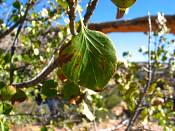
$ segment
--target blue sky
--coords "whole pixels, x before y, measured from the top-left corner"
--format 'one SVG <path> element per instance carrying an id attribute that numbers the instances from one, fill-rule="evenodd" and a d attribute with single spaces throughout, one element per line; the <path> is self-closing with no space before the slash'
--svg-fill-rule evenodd
<path id="1" fill-rule="evenodd" d="M 143 46 L 147 46 L 147 36 L 146 36 L 142 33 L 110 33 L 109 36 L 113 41 L 115 45 L 119 59 L 122 60 L 122 53 L 125 51 L 130 51 L 132 54 L 132 58 L 129 60 L 134 61 L 146 61 L 147 58 L 139 53 L 138 52 L 139 47 Z M 144 16 L 146 16 L 148 11 L 149 11 L 151 15 L 156 15 L 158 11 L 159 12 L 163 12 L 166 14 L 175 14 L 175 0 L 137 0 L 137 1 L 130 9 L 128 14 L 124 16 L 125 17 L 121 19 L 130 19 L 139 17 Z M 93 16 L 91 18 L 90 22 L 102 22 L 111 21 L 115 20 L 116 8 L 111 1 L 112 0 L 99 0 L 99 2 Z M 81 5 L 85 8 L 86 5 L 89 0 L 81 0 Z M 7 1 L 11 3 L 13 1 L 8 0 Z M 48 0 L 44 0 L 42 2 L 44 3 Z M 27 0 L 22 0 L 25 1 Z M 0 10 L 1 12 L 1 7 Z M 172 34 L 171 37 L 172 39 Z"/>
<path id="2" fill-rule="evenodd" d="M 143 45 L 146 46 L 147 46 L 147 36 L 146 36 L 142 33 L 111 33 L 107 35 L 114 41 L 116 49 L 117 49 L 117 54 L 122 61 L 122 52 L 125 51 L 130 51 L 132 54 L 132 58 L 129 60 L 134 61 L 145 61 L 147 58 L 139 53 L 138 52 L 139 47 Z M 137 2 L 133 5 L 129 11 L 129 13 L 122 19 L 130 19 L 147 15 L 148 10 L 152 16 L 157 14 L 157 12 L 162 12 L 166 14 L 175 14 L 175 0 L 137 0 Z M 99 3 L 91 19 L 91 22 L 99 22 L 110 21 L 115 20 L 116 7 L 112 3 L 110 0 L 99 0 Z M 83 5 L 85 5 L 85 2 L 87 2 L 87 0 L 84 0 L 82 4 Z"/>

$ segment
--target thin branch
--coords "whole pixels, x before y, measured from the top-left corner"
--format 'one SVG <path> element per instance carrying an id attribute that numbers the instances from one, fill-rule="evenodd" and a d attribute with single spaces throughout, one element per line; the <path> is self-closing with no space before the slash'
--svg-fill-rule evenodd
<path id="1" fill-rule="evenodd" d="M 41 82 L 55 69 L 59 66 L 59 63 L 58 58 L 55 58 L 55 54 L 61 47 L 65 42 L 67 39 L 69 35 L 65 36 L 65 37 L 60 44 L 58 48 L 55 49 L 51 58 L 48 63 L 48 64 L 40 73 L 30 80 L 24 82 L 18 83 L 13 83 L 12 85 L 16 87 L 17 88 L 21 88 L 34 86 Z"/>
<path id="2" fill-rule="evenodd" d="M 149 28 L 147 25 L 148 21 L 147 20 L 147 16 L 143 17 L 141 17 L 129 20 L 113 21 L 106 22 L 100 23 L 90 23 L 88 26 L 90 29 L 99 31 L 104 33 L 121 32 L 146 32 L 150 29 Z M 166 20 L 167 20 L 166 24 L 169 29 L 170 29 L 170 33 L 171 33 L 175 34 L 175 15 L 165 15 Z M 153 31 L 157 31 L 158 29 L 158 25 L 156 21 L 157 17 L 158 16 L 151 16 L 152 24 L 152 29 Z"/>
<path id="3" fill-rule="evenodd" d="M 148 70 L 150 70 L 146 73 L 148 73 L 148 78 L 147 83 L 143 90 L 143 92 L 138 103 L 138 105 L 137 105 L 134 113 L 130 120 L 128 125 L 126 131 L 130 131 L 132 127 L 134 124 L 134 123 L 138 117 L 140 113 L 142 108 L 141 107 L 143 104 L 144 99 L 145 101 L 145 97 L 146 93 L 152 82 L 152 74 L 151 59 L 151 34 L 152 30 L 151 19 L 149 12 L 148 13 L 148 19 L 149 27 L 148 42 Z"/>
<path id="4" fill-rule="evenodd" d="M 75 23 L 76 14 L 75 16 L 76 11 L 77 1 L 78 0 L 68 0 L 69 8 L 68 12 L 70 23 L 69 21 L 70 31 L 72 35 L 75 35 L 76 34 Z"/>
<path id="5" fill-rule="evenodd" d="M 84 16 L 84 24 L 86 25 L 87 24 L 95 9 L 98 2 L 98 0 L 90 0 L 88 4 L 86 12 Z"/>
<path id="6" fill-rule="evenodd" d="M 11 54 L 10 69 L 10 84 L 14 83 L 13 82 L 14 71 L 13 58 L 15 51 L 16 47 L 15 47 L 18 41 L 18 37 L 20 33 L 26 18 L 31 5 L 31 0 L 29 0 L 26 5 L 26 9 L 24 13 L 24 16 L 21 18 L 19 19 L 21 19 L 19 25 L 18 29 L 17 30 L 17 34 L 16 32 L 15 38 L 11 47 Z"/>

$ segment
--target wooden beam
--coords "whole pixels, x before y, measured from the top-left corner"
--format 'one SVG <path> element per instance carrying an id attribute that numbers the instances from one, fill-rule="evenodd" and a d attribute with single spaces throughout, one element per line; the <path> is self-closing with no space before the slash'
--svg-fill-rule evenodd
<path id="1" fill-rule="evenodd" d="M 146 16 L 142 17 L 129 20 L 113 21 L 101 23 L 91 23 L 88 25 L 90 29 L 95 30 L 96 30 L 100 31 L 104 33 L 119 32 L 148 32 L 149 28 L 148 23 L 148 17 Z M 170 33 L 171 33 L 175 34 L 175 15 L 165 15 L 166 20 L 167 20 L 166 24 L 169 29 L 170 29 Z M 158 25 L 156 21 L 157 17 L 158 16 L 151 16 L 152 25 L 153 29 L 153 31 L 156 31 L 158 29 Z"/>

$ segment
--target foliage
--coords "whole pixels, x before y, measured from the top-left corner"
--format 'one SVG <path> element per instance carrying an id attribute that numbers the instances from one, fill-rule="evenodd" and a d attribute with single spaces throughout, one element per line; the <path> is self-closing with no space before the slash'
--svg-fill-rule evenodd
<path id="1" fill-rule="evenodd" d="M 79 34 L 72 38 L 72 39 L 69 43 L 65 45 L 60 49 L 59 58 L 60 65 L 64 73 L 68 78 L 70 80 L 81 85 L 82 86 L 89 88 L 96 91 L 101 91 L 105 85 L 106 85 L 113 74 L 116 66 L 116 60 L 115 51 L 112 45 L 112 42 L 108 37 L 101 33 L 96 31 L 92 31 L 83 26 Z"/>
<path id="2" fill-rule="evenodd" d="M 148 73 L 147 63 L 137 63 L 128 61 L 132 55 L 128 52 L 124 52 L 123 55 L 127 60 L 123 62 L 117 60 L 115 51 L 112 40 L 109 39 L 107 35 L 97 31 L 90 30 L 81 17 L 81 2 L 76 5 L 72 6 L 70 1 L 62 0 L 28 0 L 27 2 L 22 0 L 11 1 L 5 0 L 0 0 L 0 6 L 5 9 L 0 12 L 0 37 L 13 27 L 12 31 L 3 38 L 7 43 L 4 48 L 0 49 L 0 128 L 4 131 L 9 130 L 9 124 L 28 122 L 36 122 L 53 126 L 59 126 L 67 128 L 72 128 L 75 123 L 94 121 L 101 121 L 109 117 L 117 119 L 119 117 L 112 114 L 111 109 L 117 105 L 122 105 L 128 118 L 136 111 L 137 105 L 142 95 L 146 96 L 142 104 L 140 114 L 139 121 L 146 125 L 149 122 L 156 122 L 162 126 L 166 130 L 174 129 L 175 102 L 174 93 L 174 78 L 175 64 L 174 59 L 175 55 L 175 51 L 171 50 L 174 44 L 174 40 L 167 39 L 166 36 L 169 30 L 166 26 L 166 20 L 160 12 L 158 15 L 157 22 L 159 29 L 151 37 L 155 39 L 151 44 L 151 69 L 152 77 L 151 84 L 146 93 L 143 95 L 143 89 L 147 83 Z M 74 19 L 72 13 L 67 13 L 70 9 L 75 8 L 79 11 L 80 19 Z M 139 52 L 146 56 L 149 52 L 148 49 L 140 48 Z M 6 13 L 9 12 L 5 20 L 1 15 Z M 123 8 L 118 5 L 117 1 L 112 0 L 118 8 Z M 135 1 L 127 4 L 126 8 L 130 7 Z M 17 38 L 17 43 L 14 43 L 14 47 L 10 45 Z M 40 130 L 47 130 L 47 126 L 43 126 Z M 89 5 L 90 11 L 95 10 Z M 18 29 L 22 28 L 18 36 Z M 25 85 L 20 88 L 18 85 Z M 71 31 L 75 29 L 75 34 Z M 9 80 L 13 78 L 13 83 Z M 87 14 L 93 14 L 88 12 L 87 8 Z M 31 84 L 25 84 L 31 81 Z M 19 109 L 22 105 L 22 111 Z M 29 13 L 25 10 L 29 9 Z M 44 107 L 44 104 L 49 105 Z M 120 0 L 118 2 L 125 2 Z"/>

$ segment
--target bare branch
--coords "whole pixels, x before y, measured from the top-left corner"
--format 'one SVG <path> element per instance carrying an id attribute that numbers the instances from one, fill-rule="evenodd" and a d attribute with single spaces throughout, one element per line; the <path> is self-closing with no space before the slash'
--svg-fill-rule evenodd
<path id="1" fill-rule="evenodd" d="M 128 125 L 126 131 L 130 131 L 134 123 L 138 117 L 140 113 L 142 108 L 140 107 L 143 105 L 143 101 L 145 100 L 146 93 L 152 82 L 152 69 L 151 65 L 152 67 L 151 62 L 151 35 L 152 29 L 151 18 L 149 12 L 148 13 L 148 18 L 149 28 L 148 43 L 148 61 L 147 66 L 148 64 L 148 70 L 150 70 L 146 73 L 148 73 L 148 78 L 147 83 L 143 90 L 143 92 L 136 107 L 135 111 L 133 115 L 130 120 Z"/>
<path id="2" fill-rule="evenodd" d="M 120 32 L 146 32 L 150 29 L 149 28 L 147 25 L 148 21 L 147 20 L 147 16 L 143 17 L 142 17 L 129 20 L 113 21 L 101 23 L 90 23 L 88 27 L 93 30 L 97 30 L 103 32 L 103 33 Z M 167 20 L 166 24 L 169 29 L 170 27 L 170 32 L 174 34 L 175 34 L 175 15 L 165 15 L 166 20 Z M 157 31 L 158 27 L 157 22 L 156 23 L 157 16 L 151 16 L 152 24 L 152 29 L 153 31 Z"/>
<path id="3" fill-rule="evenodd" d="M 84 16 L 84 24 L 86 25 L 87 24 L 95 9 L 98 2 L 98 0 L 90 0 L 88 4 L 88 6 L 86 12 Z"/>
<path id="4" fill-rule="evenodd" d="M 54 59 L 54 63 L 53 61 L 52 63 L 53 59 L 52 58 L 52 62 L 51 60 L 49 63 L 38 75 L 31 79 L 31 80 L 19 83 L 13 83 L 12 85 L 16 87 L 17 88 L 21 88 L 35 86 L 36 85 L 45 79 L 57 66 L 58 68 L 58 59 Z"/>
<path id="5" fill-rule="evenodd" d="M 68 0 L 69 6 L 69 8 L 68 12 L 70 23 L 69 21 L 70 31 L 72 35 L 75 35 L 76 34 L 75 23 L 76 14 L 75 16 L 76 10 L 77 0 Z"/>

